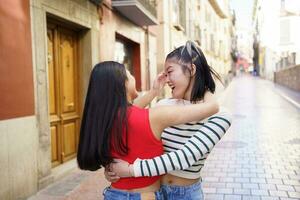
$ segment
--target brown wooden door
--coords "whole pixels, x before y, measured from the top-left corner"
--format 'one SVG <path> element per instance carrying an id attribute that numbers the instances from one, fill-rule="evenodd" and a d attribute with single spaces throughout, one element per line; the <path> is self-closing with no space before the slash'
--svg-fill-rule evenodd
<path id="1" fill-rule="evenodd" d="M 49 90 L 49 106 L 51 138 L 51 145 L 52 165 L 53 167 L 73 158 L 76 156 L 80 122 L 78 88 L 79 90 L 79 84 L 77 60 L 78 59 L 77 52 L 78 41 L 76 33 L 73 31 L 54 24 L 48 24 L 47 31 L 48 55 L 48 68 Z"/>

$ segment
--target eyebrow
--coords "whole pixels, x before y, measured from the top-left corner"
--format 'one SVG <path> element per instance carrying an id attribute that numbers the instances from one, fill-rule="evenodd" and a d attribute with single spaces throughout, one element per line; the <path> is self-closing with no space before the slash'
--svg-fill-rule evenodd
<path id="1" fill-rule="evenodd" d="M 170 67 L 169 65 L 166 69 L 167 72 L 170 68 L 174 67 L 170 65 Z"/>

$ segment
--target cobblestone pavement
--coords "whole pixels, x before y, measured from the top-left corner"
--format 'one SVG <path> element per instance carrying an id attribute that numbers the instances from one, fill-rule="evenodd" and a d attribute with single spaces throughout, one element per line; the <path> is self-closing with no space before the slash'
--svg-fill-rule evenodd
<path id="1" fill-rule="evenodd" d="M 203 187 L 205 194 L 205 200 L 275 200 L 300 199 L 300 110 L 287 101 L 274 90 L 272 83 L 261 79 L 248 76 L 236 77 L 231 83 L 222 97 L 223 103 L 233 114 L 233 123 L 231 128 L 221 141 L 214 149 L 207 160 L 202 172 L 203 180 Z M 102 170 L 94 173 L 77 171 L 57 183 L 49 186 L 29 199 L 32 200 L 49 199 L 53 200 L 72 199 L 102 199 L 102 190 L 109 184 L 104 180 Z"/>
<path id="2" fill-rule="evenodd" d="M 232 126 L 229 131 L 209 156 L 202 173 L 204 179 L 203 183 L 206 200 L 228 200 L 271 200 L 300 199 L 300 110 L 295 107 L 277 94 L 273 88 L 271 83 L 262 79 L 246 76 L 234 79 L 227 89 L 226 94 L 223 99 L 223 104 L 231 110 L 233 114 L 233 121 Z"/>

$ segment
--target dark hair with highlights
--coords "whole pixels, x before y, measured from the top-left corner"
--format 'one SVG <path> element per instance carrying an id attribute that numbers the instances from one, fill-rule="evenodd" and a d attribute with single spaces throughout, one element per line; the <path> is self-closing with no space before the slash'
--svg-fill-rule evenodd
<path id="1" fill-rule="evenodd" d="M 112 146 L 114 150 L 122 155 L 126 155 L 128 151 L 127 144 L 127 110 L 128 104 L 125 83 L 127 79 L 126 71 L 124 65 L 113 61 L 107 61 L 96 64 L 91 73 L 82 119 L 78 149 L 77 160 L 80 169 L 95 171 L 96 170 L 111 163 L 113 159 L 111 153 Z M 126 135 L 123 137 L 124 131 Z"/>
<path id="2" fill-rule="evenodd" d="M 201 49 L 198 47 L 191 41 L 186 41 L 186 45 L 178 47 L 167 55 L 166 60 L 178 63 L 182 68 L 183 72 L 189 71 L 191 75 L 191 64 L 194 64 L 196 66 L 195 81 L 192 89 L 191 96 L 191 102 L 195 103 L 196 102 L 203 99 L 206 91 L 215 92 L 215 82 L 212 76 L 214 76 L 222 82 L 220 77 L 214 69 L 208 65 L 207 61 Z"/>

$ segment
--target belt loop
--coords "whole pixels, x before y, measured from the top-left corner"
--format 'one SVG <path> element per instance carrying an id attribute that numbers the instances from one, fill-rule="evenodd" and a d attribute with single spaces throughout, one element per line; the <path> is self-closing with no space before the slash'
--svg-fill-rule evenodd
<path id="1" fill-rule="evenodd" d="M 108 187 L 104 188 L 104 189 L 102 193 L 102 194 L 104 197 L 106 192 L 108 188 Z"/>
<path id="2" fill-rule="evenodd" d="M 180 195 L 185 195 L 186 189 L 185 187 L 178 187 L 180 191 Z"/>
<path id="3" fill-rule="evenodd" d="M 161 191 L 160 190 L 156 192 L 155 191 L 155 196 L 157 200 L 163 200 L 162 197 L 163 195 Z"/>

